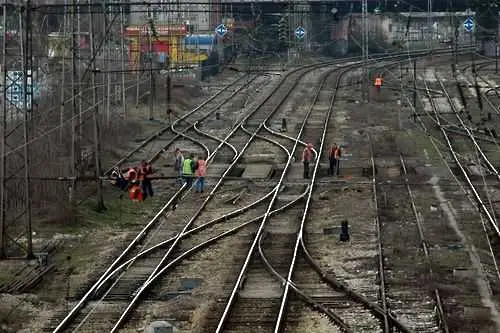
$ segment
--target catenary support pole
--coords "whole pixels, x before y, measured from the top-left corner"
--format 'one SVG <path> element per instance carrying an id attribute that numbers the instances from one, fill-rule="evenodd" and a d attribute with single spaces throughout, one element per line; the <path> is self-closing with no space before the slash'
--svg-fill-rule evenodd
<path id="1" fill-rule="evenodd" d="M 61 77 L 60 100 L 60 120 L 59 139 L 60 143 L 63 143 L 65 139 L 64 135 L 64 131 L 65 127 L 63 126 L 65 117 L 64 118 L 65 108 L 65 95 L 66 89 L 65 83 L 66 71 L 66 48 L 62 48 L 62 54 Z M 63 22 L 62 37 L 65 42 L 66 36 L 67 28 L 68 24 L 67 15 L 63 15 Z M 56 58 L 61 55 L 56 53 L 54 54 Z M 64 4 L 67 4 L 67 0 L 65 0 Z"/>
<path id="2" fill-rule="evenodd" d="M 125 32 L 124 25 L 125 18 L 123 6 L 120 6 L 120 30 L 121 62 L 121 71 L 122 71 L 121 75 L 122 87 L 121 91 L 122 103 L 122 108 L 123 116 L 124 120 L 127 120 L 127 113 L 126 98 L 125 75 L 125 61 L 126 63 L 125 50 L 124 36 Z"/>
<path id="3" fill-rule="evenodd" d="M 0 166 L 0 175 L 1 179 L 0 186 L 0 259 L 4 259 L 6 256 L 7 240 L 6 228 L 7 230 L 6 211 L 6 203 L 7 198 L 6 193 L 6 159 L 5 155 L 6 151 L 7 115 L 8 110 L 7 103 L 7 63 L 6 59 L 7 49 L 7 41 L 6 34 L 8 30 L 7 27 L 7 0 L 5 0 L 2 7 L 3 9 L 2 26 L 4 27 L 3 31 L 2 52 L 2 74 L 3 79 L 2 86 L 2 99 L 3 103 L 2 110 L 2 125 L 1 130 L 0 157 L 1 161 Z"/>
<path id="4" fill-rule="evenodd" d="M 108 72 L 106 74 L 107 85 L 106 100 L 106 113 L 107 125 L 109 126 L 112 120 L 111 109 L 111 98 L 112 94 L 111 92 L 112 74 Z M 108 34 L 104 34 L 104 48 L 105 52 L 104 52 L 106 68 L 108 69 L 112 68 L 113 61 L 111 55 L 115 53 L 111 51 L 110 40 Z M 104 9 L 103 7 L 104 12 L 105 32 L 108 25 L 109 18 L 106 7 L 104 3 Z"/>
<path id="5" fill-rule="evenodd" d="M 149 64 L 150 88 L 149 97 L 149 120 L 153 120 L 154 118 L 154 109 L 155 87 L 154 79 L 153 66 L 153 61 L 152 40 L 152 34 L 151 27 L 149 27 L 148 36 L 148 42 L 149 46 L 148 50 Z"/>
<path id="6" fill-rule="evenodd" d="M 97 204 L 96 207 L 96 211 L 101 212 L 105 210 L 106 208 L 104 204 L 103 193 L 103 183 L 100 177 L 102 173 L 101 167 L 100 152 L 100 137 L 99 128 L 98 113 L 99 107 L 97 103 L 97 97 L 98 93 L 96 83 L 96 70 L 92 70 L 91 82 L 92 86 L 92 96 L 93 104 L 95 108 L 93 112 L 93 131 L 94 151 L 96 174 L 99 177 L 96 181 L 96 200 Z M 90 44 L 91 58 L 93 59 L 95 55 L 95 50 L 93 24 L 93 14 L 89 9 L 89 30 Z M 88 0 L 89 3 L 93 0 Z M 94 63 L 91 65 L 95 67 Z"/>
<path id="7" fill-rule="evenodd" d="M 23 111 L 24 116 L 23 123 L 23 129 L 24 145 L 23 149 L 24 157 L 24 215 L 26 246 L 26 258 L 30 259 L 34 258 L 32 243 L 32 227 L 31 204 L 30 160 L 29 159 L 29 131 L 34 100 L 33 99 L 33 76 L 33 61 L 32 17 L 31 0 L 27 0 L 24 10 L 24 27 L 21 22 L 20 33 L 22 37 L 24 31 L 24 45 L 21 50 L 21 54 L 23 58 L 23 92 L 24 90 Z"/>
<path id="8" fill-rule="evenodd" d="M 77 81 L 78 83 L 77 52 L 78 45 L 77 40 L 77 29 L 78 19 L 76 11 L 76 6 L 72 6 L 72 48 L 71 46 L 72 53 L 71 61 L 72 67 L 71 75 L 72 99 L 72 109 L 73 113 L 71 134 L 71 138 L 70 167 L 70 173 L 74 176 L 78 176 L 79 156 L 79 152 L 78 145 L 79 145 L 77 120 L 78 118 L 78 103 L 77 105 L 78 88 Z M 69 190 L 69 200 L 72 205 L 75 203 L 74 194 L 76 182 L 71 182 Z M 73 5 L 76 5 L 76 0 L 73 0 Z"/>
<path id="9" fill-rule="evenodd" d="M 413 64 L 413 89 L 414 87 L 413 95 L 413 104 L 416 108 L 417 104 L 417 75 L 416 71 L 417 67 L 417 63 L 416 59 L 414 59 Z"/>

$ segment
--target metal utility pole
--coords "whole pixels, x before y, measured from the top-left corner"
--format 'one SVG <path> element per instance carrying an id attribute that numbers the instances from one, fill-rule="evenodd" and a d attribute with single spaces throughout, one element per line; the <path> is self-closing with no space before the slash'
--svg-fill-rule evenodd
<path id="1" fill-rule="evenodd" d="M 150 86 L 149 103 L 149 120 L 153 120 L 154 118 L 154 109 L 155 87 L 155 80 L 153 70 L 153 61 L 152 40 L 152 35 L 151 26 L 149 29 L 148 35 L 149 33 L 148 39 L 149 47 L 148 51 L 149 63 Z"/>
<path id="2" fill-rule="evenodd" d="M 27 0 L 23 7 L 16 7 L 3 2 L 3 59 L 2 63 L 3 77 L 3 88 L 2 129 L 0 149 L 1 153 L 0 173 L 2 177 L 0 184 L 0 259 L 24 257 L 30 259 L 34 258 L 32 246 L 30 173 L 29 152 L 29 131 L 32 108 L 32 59 L 33 55 L 32 46 L 32 16 L 31 1 Z M 8 30 L 18 30 L 20 41 L 16 42 L 9 39 Z M 8 27 L 7 14 L 11 17 L 18 17 L 18 27 Z M 13 152 L 12 147 L 18 147 L 21 142 L 22 148 Z M 16 71 L 19 75 L 9 74 L 9 71 Z M 19 68 L 19 54 L 22 60 Z M 19 88 L 14 91 L 13 86 Z"/>
<path id="3" fill-rule="evenodd" d="M 124 25 L 125 17 L 124 12 L 124 8 L 123 10 L 124 5 L 120 5 L 120 31 L 121 63 L 121 71 L 122 71 L 121 75 L 122 87 L 121 91 L 123 116 L 125 120 L 127 119 L 126 98 L 125 75 L 125 63 L 126 59 L 125 57 L 125 53 L 124 32 L 125 34 Z M 119 3 L 123 4 L 123 0 Z"/>
<path id="4" fill-rule="evenodd" d="M 166 99 L 166 103 L 167 115 L 169 122 L 170 125 L 171 123 L 171 116 L 172 112 L 171 107 L 171 79 L 169 70 L 169 66 L 167 63 L 167 69 L 166 88 L 167 92 Z"/>
<path id="5" fill-rule="evenodd" d="M 363 67 L 362 92 L 362 98 L 364 102 L 369 102 L 370 97 L 369 96 L 369 81 L 367 64 L 368 62 L 368 25 L 367 0 L 362 0 L 362 49 Z"/>
<path id="6" fill-rule="evenodd" d="M 65 95 L 66 88 L 65 84 L 66 68 L 66 30 L 68 25 L 67 20 L 67 15 L 63 15 L 62 43 L 63 47 L 61 49 L 63 53 L 62 56 L 61 80 L 60 99 L 60 130 L 59 137 L 60 143 L 64 142 L 64 125 L 63 127 L 64 122 L 65 104 Z M 67 5 L 67 0 L 65 0 L 64 4 Z"/>
<path id="7" fill-rule="evenodd" d="M 103 32 L 104 34 L 103 38 L 104 46 L 103 44 L 104 50 L 103 55 L 104 59 L 103 64 L 105 68 L 111 68 L 111 52 L 109 42 L 110 40 L 107 33 L 106 33 L 108 25 L 109 18 L 108 17 L 106 4 L 107 3 L 103 2 L 103 16 L 104 28 Z M 106 100 L 106 120 L 109 127 L 111 120 L 111 73 L 107 72 L 105 77 L 106 81 L 105 87 L 107 87 L 105 92 Z"/>
<path id="8" fill-rule="evenodd" d="M 434 34 L 432 20 L 432 0 L 428 0 L 427 21 L 428 32 L 430 32 L 430 34 L 428 34 L 429 49 L 432 53 L 433 48 L 433 44 Z"/>
<path id="9" fill-rule="evenodd" d="M 8 241 L 7 232 L 8 222 L 6 219 L 6 211 L 7 203 L 6 186 L 7 166 L 5 154 L 6 154 L 7 126 L 7 116 L 8 110 L 7 103 L 7 63 L 6 59 L 7 53 L 7 40 L 6 35 L 7 27 L 7 23 L 6 19 L 7 15 L 7 8 L 6 1 L 4 0 L 3 8 L 2 27 L 3 25 L 2 60 L 3 81 L 2 84 L 2 102 L 3 106 L 2 113 L 2 121 L 0 151 L 1 156 L 0 173 L 1 178 L 0 185 L 0 260 L 7 256 Z"/>
<path id="10" fill-rule="evenodd" d="M 416 84 L 417 80 L 417 76 L 416 71 L 417 67 L 417 63 L 416 59 L 414 59 L 413 64 L 413 91 L 413 104 L 416 110 L 417 106 L 417 88 Z"/>
<path id="11" fill-rule="evenodd" d="M 25 17 L 25 28 L 24 47 L 21 53 L 23 57 L 23 83 L 24 99 L 23 103 L 24 119 L 24 145 L 23 149 L 24 157 L 24 181 L 25 185 L 24 192 L 25 212 L 26 236 L 26 257 L 29 259 L 34 258 L 32 244 L 32 235 L 31 200 L 31 188 L 29 154 L 29 131 L 31 116 L 33 109 L 33 68 L 33 53 L 32 18 L 31 0 L 26 0 Z"/>
<path id="12" fill-rule="evenodd" d="M 77 32 L 78 18 L 76 10 L 77 0 L 73 0 L 72 13 L 72 61 L 71 59 L 72 67 L 72 76 L 71 80 L 72 94 L 72 109 L 73 113 L 72 122 L 72 139 L 70 163 L 70 173 L 76 178 L 78 175 L 80 156 L 79 141 L 78 128 L 79 110 L 77 102 L 79 92 L 78 85 L 78 68 L 77 64 L 78 54 L 78 47 Z M 72 181 L 69 190 L 69 200 L 71 204 L 74 204 L 74 193 L 76 185 L 76 181 Z"/>
<path id="13" fill-rule="evenodd" d="M 498 32 L 495 37 L 495 73 L 498 74 L 498 63 L 499 51 L 498 36 Z"/>
<path id="14" fill-rule="evenodd" d="M 81 35 L 82 37 L 81 30 L 81 15 L 80 0 L 77 0 L 77 32 L 76 36 L 77 54 L 77 61 L 77 67 L 79 71 L 79 61 L 81 58 L 80 49 Z M 84 131 L 83 122 L 83 112 L 82 93 L 82 89 L 78 89 L 78 94 L 73 98 L 77 98 L 78 104 L 78 109 L 79 119 L 78 123 L 79 141 L 83 136 L 83 129 Z M 78 74 L 77 77 L 76 84 L 79 85 L 80 83 L 80 77 Z"/>
<path id="15" fill-rule="evenodd" d="M 100 177 L 102 172 L 101 168 L 100 151 L 100 138 L 98 116 L 98 112 L 97 97 L 98 93 L 96 83 L 96 70 L 92 70 L 91 82 L 92 88 L 92 101 L 94 106 L 93 117 L 93 133 L 95 165 L 97 180 L 96 196 L 97 203 L 96 210 L 99 212 L 104 211 L 106 208 L 104 204 L 103 195 L 102 180 Z M 93 28 L 93 15 L 91 10 L 91 6 L 89 6 L 89 33 L 90 43 L 91 59 L 94 59 L 95 55 L 94 35 Z M 91 66 L 95 68 L 95 64 L 91 62 Z M 109 101 L 109 95 L 108 98 Z"/>

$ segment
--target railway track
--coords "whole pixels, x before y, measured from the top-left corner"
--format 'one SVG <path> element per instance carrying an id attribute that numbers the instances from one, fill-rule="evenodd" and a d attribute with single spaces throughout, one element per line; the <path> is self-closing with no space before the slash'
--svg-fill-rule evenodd
<path id="1" fill-rule="evenodd" d="M 270 94 L 253 112 L 243 118 L 223 139 L 219 138 L 217 147 L 210 149 L 210 161 L 223 146 L 227 146 L 227 142 L 237 133 L 240 137 L 238 143 L 247 142 L 243 145 L 233 145 L 238 154 L 233 158 L 231 163 L 223 173 L 220 179 L 207 197 L 187 204 L 183 202 L 183 207 L 189 210 L 192 203 L 191 213 L 184 212 L 187 218 L 173 229 L 179 230 L 170 235 L 164 234 L 151 243 L 162 244 L 167 250 L 160 256 L 152 259 L 159 263 L 154 267 L 149 262 L 145 266 L 149 274 L 143 274 L 138 278 L 127 279 L 134 282 L 134 286 L 128 286 L 124 289 L 118 288 L 117 297 L 123 299 L 124 294 L 132 294 L 132 298 L 119 304 L 115 303 L 111 305 L 113 316 L 116 320 L 116 314 L 120 314 L 116 321 L 106 319 L 101 329 L 115 331 L 122 326 L 130 316 L 143 294 L 147 295 L 151 288 L 167 269 L 171 269 L 172 262 L 181 260 L 185 254 L 192 254 L 195 248 L 202 243 L 211 243 L 213 239 L 218 239 L 218 236 L 212 236 L 219 232 L 230 234 L 232 229 L 229 225 L 220 230 L 216 230 L 205 240 L 192 238 L 190 243 L 182 241 L 186 234 L 190 233 L 196 222 L 204 213 L 208 215 L 205 210 L 213 198 L 218 197 L 216 193 L 223 184 L 224 179 L 229 173 L 231 169 L 238 165 L 239 160 L 254 140 L 260 138 L 262 130 L 266 129 L 266 123 L 280 106 L 293 89 L 296 83 L 305 72 L 321 65 L 312 65 L 295 71 L 274 90 L 274 94 Z M 102 280 L 117 276 L 109 274 L 128 256 L 133 257 L 132 253 L 138 254 L 140 251 L 131 252 L 129 247 L 126 252 L 125 256 L 121 255 L 116 262 L 112 264 L 109 270 L 103 275 L 103 279 L 99 281 L 94 289 L 89 291 L 89 296 L 96 295 L 96 291 L 102 287 Z M 263 219 L 268 218 L 276 204 L 283 177 L 287 172 L 283 172 L 280 181 L 271 186 L 269 204 Z M 87 296 L 62 322 L 55 331 L 62 331 L 69 322 L 77 326 L 81 323 L 74 318 L 76 314 L 81 310 L 83 305 L 88 301 L 89 297 Z M 167 210 L 177 198 L 177 194 L 171 199 L 157 215 L 154 220 L 163 220 L 163 215 L 168 211 L 167 215 L 172 213 Z M 246 125 L 246 139 L 240 135 L 244 132 L 241 127 L 250 121 L 260 124 L 255 128 Z M 284 145 L 276 144 L 288 157 L 288 164 L 291 160 L 291 154 Z M 143 242 L 144 230 L 130 246 L 135 247 L 135 243 Z M 186 126 L 178 129 L 174 127 L 174 131 L 178 131 L 177 135 L 186 131 Z M 292 151 L 296 150 L 300 140 L 294 139 L 295 143 Z M 245 207 L 241 207 L 235 210 L 235 216 Z M 262 228 L 258 228 L 257 234 L 262 234 Z M 130 268 L 126 270 L 126 274 L 133 273 Z M 123 290 L 136 291 L 131 293 L 124 292 Z M 164 240 L 169 237 L 168 243 Z M 261 239 L 256 237 L 253 241 Z M 94 323 L 92 329 L 96 328 Z M 187 128 L 191 129 L 187 123 Z M 268 141 L 273 140 L 268 137 Z M 262 194 L 257 197 L 262 198 Z"/>
<path id="2" fill-rule="evenodd" d="M 491 151 L 474 130 L 465 114 L 456 109 L 452 102 L 457 100 L 448 90 L 440 74 L 431 89 L 441 91 L 440 97 L 430 93 L 430 84 L 424 81 L 425 99 L 429 100 L 427 114 L 421 115 L 413 110 L 417 122 L 427 135 L 440 159 L 449 170 L 449 175 L 440 173 L 429 176 L 428 181 L 423 183 L 424 174 L 411 174 L 404 178 L 410 178 L 415 202 L 421 202 L 411 209 L 419 211 L 419 216 L 414 218 L 426 227 L 418 229 L 419 239 L 423 238 L 424 229 L 427 238 L 421 257 L 426 252 L 425 245 L 432 261 L 426 260 L 418 266 L 428 271 L 425 278 L 432 287 L 432 293 L 428 293 L 432 298 L 434 304 L 442 303 L 442 311 L 447 319 L 448 331 L 455 332 L 468 332 L 495 327 L 488 320 L 495 320 L 496 308 L 490 302 L 497 297 L 493 291 L 498 288 L 498 269 L 495 250 L 497 241 L 496 228 L 491 210 L 490 197 L 495 190 L 496 177 L 495 172 L 489 171 L 487 176 L 474 175 L 469 168 L 470 165 L 481 165 L 482 170 L 488 170 L 487 159 L 496 166 L 489 155 Z M 439 164 L 439 160 L 430 160 L 426 153 L 426 160 L 411 164 L 418 168 Z M 460 262 L 451 261 L 446 252 L 456 248 L 463 249 L 463 255 L 459 252 L 453 256 L 462 258 Z M 458 309 L 473 309 L 482 309 L 480 314 L 471 314 L 466 310 L 460 314 Z M 460 128 L 462 132 L 457 136 L 450 128 L 452 121 L 454 127 Z M 402 208 L 400 203 L 398 211 L 411 210 L 408 206 Z M 465 104 L 471 106 L 470 95 Z M 441 311 L 438 306 L 436 313 L 442 317 Z M 429 198 L 436 198 L 435 203 L 429 202 Z M 441 320 L 441 331 L 446 330 Z M 479 111 L 471 107 L 470 113 Z M 474 153 L 466 154 L 467 148 Z M 432 210 L 424 209 L 430 205 Z"/>
<path id="3" fill-rule="evenodd" d="M 287 306 L 287 300 L 289 289 L 293 289 L 307 299 L 311 305 L 322 310 L 344 330 L 350 331 L 348 326 L 336 315 L 324 307 L 319 305 L 299 291 L 290 281 L 293 275 L 298 246 L 301 240 L 302 229 L 307 213 L 304 213 L 298 232 L 277 236 L 273 235 L 272 239 L 277 238 L 281 241 L 270 242 L 279 244 L 276 248 L 272 247 L 268 250 L 271 254 L 271 258 L 264 254 L 265 240 L 270 236 L 266 232 L 268 228 L 273 226 L 273 219 L 262 221 L 248 252 L 242 269 L 232 291 L 221 318 L 217 325 L 216 332 L 231 331 L 236 331 L 248 329 L 248 325 L 256 326 L 266 330 L 271 329 L 270 324 L 273 324 L 276 330 L 280 329 L 284 322 L 284 316 Z M 285 286 L 279 308 L 277 320 L 271 322 L 272 315 L 277 309 L 277 302 L 276 297 L 267 297 L 265 301 L 260 299 L 261 303 L 265 304 L 264 308 L 271 312 L 261 317 L 261 312 L 255 313 L 258 309 L 255 304 L 259 302 L 253 296 L 245 297 L 247 291 L 251 295 L 258 295 L 262 286 L 274 290 L 270 281 L 263 278 L 263 270 L 258 260 L 263 260 L 272 268 L 268 268 L 279 278 L 283 279 L 281 283 Z M 312 130 L 309 135 L 323 133 L 322 137 L 317 141 L 321 143 L 319 151 L 323 149 L 324 139 L 333 104 L 334 98 L 328 96 L 333 92 L 321 89 L 327 86 L 324 79 L 316 96 L 315 101 L 305 119 L 298 136 L 302 135 L 307 122 L 318 120 L 310 116 L 319 99 L 327 97 L 328 112 L 323 122 L 322 131 Z M 289 270 L 286 274 L 281 272 L 283 263 L 287 261 L 286 253 L 290 251 L 289 247 L 290 239 L 294 240 L 294 248 L 288 268 Z M 260 259 L 254 256 L 255 246 L 259 246 Z M 251 273 L 254 283 L 248 286 L 247 278 Z M 318 169 L 317 164 L 313 173 L 313 183 Z M 273 259 L 279 263 L 278 267 L 272 266 Z M 333 95 L 334 97 L 340 83 L 337 82 Z M 310 200 L 311 189 L 309 189 L 307 204 Z M 284 170 L 283 175 L 287 173 L 288 162 Z M 287 219 L 289 224 L 294 219 Z M 273 293 L 268 291 L 267 295 Z M 209 326 L 211 332 L 213 327 Z"/>
<path id="4" fill-rule="evenodd" d="M 159 269 L 163 264 L 170 253 L 171 251 L 178 242 L 180 238 L 179 235 L 181 235 L 190 228 L 195 219 L 196 219 L 203 209 L 205 205 L 203 204 L 198 204 L 200 205 L 195 205 L 199 207 L 196 211 L 197 211 L 185 225 L 182 231 L 178 233 L 178 237 L 174 241 L 171 246 L 169 250 L 166 253 L 161 259 L 160 262 L 145 281 L 147 283 Z M 209 195 L 209 197 L 203 202 L 206 203 L 209 201 L 213 194 L 222 183 L 223 178 L 228 172 L 236 163 L 237 159 L 241 156 L 244 150 L 243 148 L 239 153 L 239 156 L 237 156 L 232 164 L 226 171 L 226 172 L 221 179 L 218 184 L 217 184 Z M 228 136 L 232 135 L 232 134 L 237 131 L 239 126 L 236 127 L 236 128 L 232 130 L 230 134 Z M 136 296 L 135 301 L 138 297 L 143 289 L 140 289 L 140 291 L 136 293 L 137 298 Z M 125 309 L 125 315 L 123 316 L 124 318 L 128 309 L 129 312 L 130 308 Z M 249 140 L 245 146 L 244 149 L 249 144 L 251 140 Z M 254 137 L 257 131 L 255 131 L 253 136 L 252 134 L 252 138 Z M 213 153 L 209 158 L 213 157 Z M 135 300 L 133 300 L 131 304 L 133 304 Z M 123 255 L 120 259 L 121 260 L 123 259 Z M 224 141 L 224 143 L 227 139 L 227 137 Z M 221 146 L 222 144 L 218 145 Z M 126 252 L 130 252 L 130 249 L 129 251 Z M 104 277 L 106 276 L 105 274 Z M 92 293 L 94 292 L 93 290 Z M 56 331 L 58 330 L 57 328 Z"/>

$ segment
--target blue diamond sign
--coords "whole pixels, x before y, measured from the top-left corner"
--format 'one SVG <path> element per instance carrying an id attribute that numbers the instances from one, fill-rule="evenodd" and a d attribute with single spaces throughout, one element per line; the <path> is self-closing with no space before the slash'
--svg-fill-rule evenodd
<path id="1" fill-rule="evenodd" d="M 474 22 L 472 18 L 471 17 L 467 17 L 467 18 L 464 22 L 464 29 L 468 32 L 472 32 L 474 29 Z"/>
<path id="2" fill-rule="evenodd" d="M 304 37 L 306 33 L 306 30 L 302 27 L 300 26 L 295 29 L 295 36 L 299 39 L 305 38 Z"/>
<path id="3" fill-rule="evenodd" d="M 227 33 L 227 29 L 224 24 L 221 24 L 216 27 L 215 32 L 221 37 L 225 37 L 223 36 Z"/>

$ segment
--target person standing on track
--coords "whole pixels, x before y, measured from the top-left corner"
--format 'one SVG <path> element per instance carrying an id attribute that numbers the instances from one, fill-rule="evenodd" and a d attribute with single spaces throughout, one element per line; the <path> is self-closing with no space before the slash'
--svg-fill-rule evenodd
<path id="1" fill-rule="evenodd" d="M 151 180 L 149 177 L 153 173 L 152 169 L 152 165 L 144 160 L 142 160 L 139 169 L 139 178 L 141 181 L 141 185 L 143 193 L 144 199 L 146 199 L 149 195 L 149 197 L 153 197 L 153 192 Z"/>
<path id="2" fill-rule="evenodd" d="M 188 189 L 192 186 L 196 164 L 194 160 L 194 154 L 191 154 L 189 158 L 185 158 L 183 163 L 182 170 L 182 176 L 184 181 L 187 185 L 187 189 Z"/>
<path id="3" fill-rule="evenodd" d="M 183 174 L 182 170 L 184 162 L 184 157 L 182 151 L 179 149 L 181 148 L 176 148 L 175 153 L 174 171 L 175 170 L 177 172 L 179 185 L 182 186 L 183 182 L 183 178 L 182 174 Z"/>
<path id="4" fill-rule="evenodd" d="M 312 161 L 313 156 L 313 152 L 312 151 L 313 145 L 309 142 L 304 149 L 302 155 L 302 160 L 304 169 L 303 172 L 303 178 L 308 180 L 309 176 L 309 166 Z"/>
<path id="5" fill-rule="evenodd" d="M 374 82 L 376 88 L 377 94 L 379 94 L 381 89 L 381 87 L 383 84 L 383 79 L 381 75 L 379 74 L 378 74 L 375 80 L 375 84 Z"/>
<path id="6" fill-rule="evenodd" d="M 203 193 L 204 191 L 204 184 L 206 172 L 206 161 L 204 157 L 200 156 L 198 159 L 195 169 L 196 169 L 197 182 L 196 183 L 196 192 L 199 193 Z"/>
<path id="7" fill-rule="evenodd" d="M 334 172 L 335 172 L 338 177 L 340 174 L 340 160 L 342 155 L 341 148 L 335 143 L 334 142 L 334 147 L 335 147 L 333 151 L 334 163 L 335 168 L 334 166 L 335 171 L 332 170 L 332 176 Z"/>
<path id="8" fill-rule="evenodd" d="M 329 167 L 328 172 L 328 176 L 333 176 L 336 166 L 335 152 L 337 148 L 337 144 L 335 142 L 328 150 Z"/>

